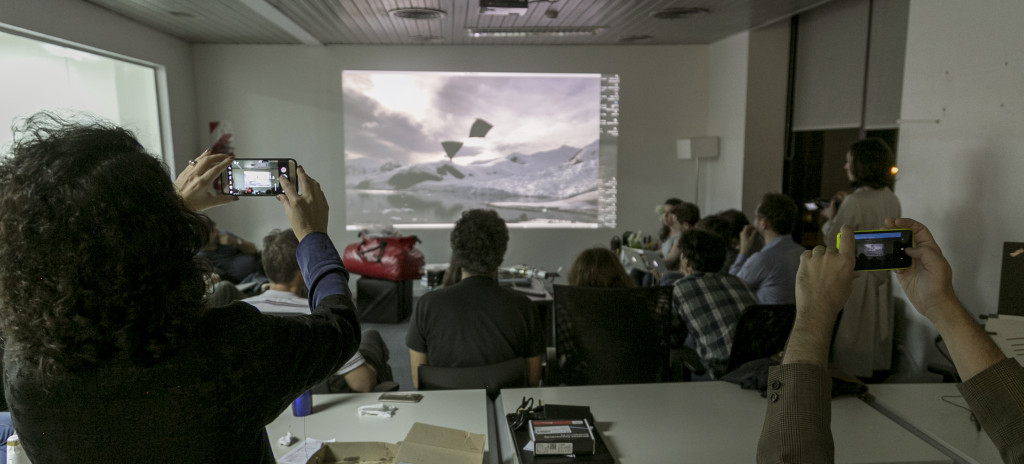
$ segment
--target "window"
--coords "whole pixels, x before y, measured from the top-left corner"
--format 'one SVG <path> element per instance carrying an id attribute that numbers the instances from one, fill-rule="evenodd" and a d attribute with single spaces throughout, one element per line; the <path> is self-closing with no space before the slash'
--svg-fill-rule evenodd
<path id="1" fill-rule="evenodd" d="M 18 120 L 42 110 L 49 110 L 63 114 L 71 112 L 87 112 L 108 120 L 134 131 L 146 150 L 158 158 L 163 160 L 163 149 L 157 91 L 157 71 L 155 67 L 135 63 L 44 41 L 0 31 L 0 103 L 0 152 L 6 152 L 12 139 L 11 126 Z"/>

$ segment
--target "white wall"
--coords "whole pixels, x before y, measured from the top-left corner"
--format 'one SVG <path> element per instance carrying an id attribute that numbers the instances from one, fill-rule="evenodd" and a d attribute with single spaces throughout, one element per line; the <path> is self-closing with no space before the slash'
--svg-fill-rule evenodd
<path id="1" fill-rule="evenodd" d="M 1024 3 L 1017 0 L 987 0 L 981 8 L 977 3 L 952 0 L 913 0 L 910 7 L 901 116 L 899 151 L 901 169 L 896 187 L 905 215 L 927 223 L 953 267 L 955 288 L 963 303 L 975 314 L 994 313 L 997 308 L 1002 241 L 1024 241 L 1024 214 L 1019 200 L 1024 197 L 1024 186 L 1019 177 L 1024 171 L 1024 36 L 1020 32 L 1024 12 Z M 918 321 L 912 329 L 922 344 L 929 343 L 930 327 L 911 311 Z"/>
<path id="2" fill-rule="evenodd" d="M 187 43 L 80 0 L 0 0 L 0 23 L 72 42 L 105 51 L 165 66 L 167 91 L 170 96 L 169 103 L 170 124 L 173 128 L 172 140 L 175 164 L 180 167 L 200 151 L 201 141 L 197 136 L 196 111 L 191 48 Z"/>
<path id="3" fill-rule="evenodd" d="M 614 230 L 513 230 L 505 264 L 527 264 L 552 269 L 568 266 L 575 255 L 585 247 L 607 244 L 612 235 L 628 229 L 655 232 L 659 224 L 653 207 L 672 195 L 692 200 L 694 190 L 692 166 L 676 157 L 676 139 L 705 135 L 708 109 L 708 46 L 523 47 L 507 46 L 330 46 L 326 47 L 223 45 L 198 45 L 194 47 L 195 67 L 204 71 L 196 78 L 199 121 L 230 120 L 236 132 L 236 153 L 240 156 L 294 156 L 322 183 L 331 203 L 330 234 L 340 246 L 356 240 L 355 235 L 344 231 L 344 215 L 342 105 L 340 76 L 343 69 L 450 71 L 571 72 L 619 73 L 622 80 L 618 175 L 618 227 Z M 250 198 L 210 212 L 222 227 L 256 240 L 273 228 L 287 225 L 275 200 Z M 408 230 L 424 239 L 421 247 L 429 263 L 448 261 L 448 231 Z"/>
<path id="4" fill-rule="evenodd" d="M 699 160 L 702 173 L 700 184 L 700 207 L 703 215 L 712 214 L 722 210 L 741 207 L 742 197 L 742 177 L 745 147 L 746 109 L 747 103 L 749 32 L 743 32 L 714 43 L 710 45 L 708 135 L 719 137 L 719 157 Z M 695 164 L 698 160 L 684 160 Z"/>

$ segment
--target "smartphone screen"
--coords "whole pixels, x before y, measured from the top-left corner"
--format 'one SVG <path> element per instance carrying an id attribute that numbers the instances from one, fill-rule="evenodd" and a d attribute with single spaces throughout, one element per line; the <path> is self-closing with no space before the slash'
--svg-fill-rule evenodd
<path id="1" fill-rule="evenodd" d="M 227 168 L 221 177 L 221 191 L 226 194 L 241 196 L 268 196 L 272 197 L 283 192 L 278 178 L 285 177 L 291 180 L 296 167 L 295 159 L 235 159 Z"/>
<path id="2" fill-rule="evenodd" d="M 912 231 L 908 229 L 893 229 L 887 230 L 854 231 L 856 264 L 854 270 L 861 271 L 888 270 L 909 268 L 912 263 L 912 258 L 906 254 L 906 248 L 913 246 L 913 240 Z"/>

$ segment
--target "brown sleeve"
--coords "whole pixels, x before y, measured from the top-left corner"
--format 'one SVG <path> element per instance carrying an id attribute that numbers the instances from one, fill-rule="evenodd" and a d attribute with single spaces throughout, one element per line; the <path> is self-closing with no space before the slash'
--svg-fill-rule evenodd
<path id="1" fill-rule="evenodd" d="M 824 368 L 810 364 L 786 364 L 769 369 L 767 396 L 768 404 L 762 431 L 758 446 L 757 459 L 758 464 L 801 463 L 834 463 L 834 446 L 830 427 L 831 417 L 831 377 Z"/>
<path id="2" fill-rule="evenodd" d="M 1006 359 L 995 364 L 958 386 L 961 393 L 1000 453 L 1004 462 L 1024 464 L 1024 368 L 1015 359 Z"/>

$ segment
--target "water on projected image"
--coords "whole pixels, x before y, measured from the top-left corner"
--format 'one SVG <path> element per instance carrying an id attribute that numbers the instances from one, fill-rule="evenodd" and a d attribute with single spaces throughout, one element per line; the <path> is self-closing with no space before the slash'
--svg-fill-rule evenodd
<path id="1" fill-rule="evenodd" d="M 343 80 L 344 97 L 347 222 L 349 230 L 385 224 L 448 228 L 467 208 L 494 208 L 513 227 L 581 227 L 614 226 L 615 182 L 615 133 L 608 130 L 611 117 L 617 118 L 617 77 L 610 97 L 608 79 L 596 74 L 406 73 L 369 71 L 344 71 Z"/>

